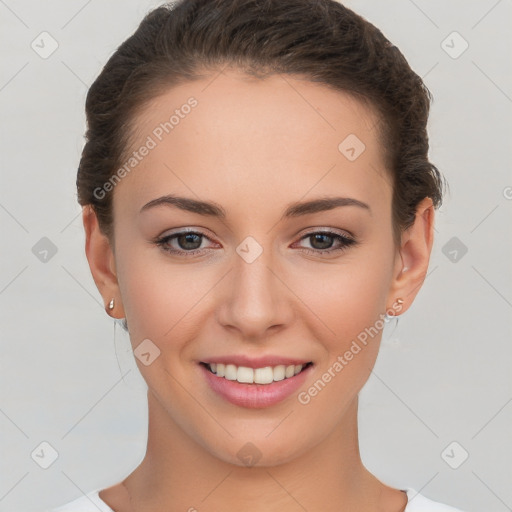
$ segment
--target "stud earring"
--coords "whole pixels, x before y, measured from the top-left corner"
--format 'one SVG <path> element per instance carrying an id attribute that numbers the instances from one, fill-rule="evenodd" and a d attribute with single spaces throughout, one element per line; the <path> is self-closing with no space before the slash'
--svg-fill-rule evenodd
<path id="1" fill-rule="evenodd" d="M 401 306 L 404 302 L 405 301 L 401 298 L 397 298 L 394 303 L 391 311 L 391 308 L 387 309 L 386 314 L 385 314 L 388 319 L 399 316 L 398 314 L 397 316 L 395 309 L 398 309 L 399 312 L 402 308 Z M 400 306 L 399 308 L 396 308 L 396 304 Z M 395 312 L 391 313 L 392 309 Z"/>
<path id="2" fill-rule="evenodd" d="M 108 306 L 108 307 L 110 310 L 114 309 L 114 298 L 112 298 Z"/>

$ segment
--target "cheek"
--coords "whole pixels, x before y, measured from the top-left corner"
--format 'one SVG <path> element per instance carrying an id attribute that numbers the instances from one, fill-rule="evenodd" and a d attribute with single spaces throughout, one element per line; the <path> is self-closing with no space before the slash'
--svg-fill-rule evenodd
<path id="1" fill-rule="evenodd" d="M 348 258 L 343 264 L 329 269 L 322 274 L 317 272 L 304 282 L 303 294 L 308 298 L 304 301 L 312 311 L 316 312 L 325 326 L 323 338 L 329 346 L 329 352 L 337 352 L 341 350 L 361 333 L 375 325 L 381 328 L 381 316 L 386 310 L 386 301 L 390 283 L 391 271 L 391 255 L 380 258 L 376 257 L 371 251 L 362 251 L 355 256 Z"/>
<path id="2" fill-rule="evenodd" d="M 390 270 L 388 261 L 369 261 L 362 258 L 356 263 L 355 261 L 331 273 L 329 281 L 317 281 L 317 293 L 309 295 L 311 309 L 319 312 L 322 321 L 330 330 L 324 329 L 319 338 L 327 352 L 310 387 L 303 388 L 296 401 L 304 408 L 305 421 L 315 423 L 318 417 L 324 418 L 320 428 L 327 433 L 335 424 L 341 420 L 347 408 L 369 378 L 378 354 L 382 332 L 386 324 L 383 319 L 389 281 Z"/>
<path id="3" fill-rule="evenodd" d="M 208 302 L 204 300 L 206 292 L 214 286 L 215 282 L 211 269 L 196 267 L 192 270 L 190 266 L 168 261 L 165 254 L 158 254 L 159 249 L 151 248 L 128 249 L 128 243 L 125 247 L 120 246 L 121 257 L 118 266 L 118 275 L 125 313 L 134 345 L 146 338 L 150 339 L 161 348 L 163 354 L 169 351 L 170 346 L 174 351 L 180 349 L 180 339 L 184 340 L 199 327 L 198 316 Z M 172 344 L 167 343 L 172 339 Z"/>

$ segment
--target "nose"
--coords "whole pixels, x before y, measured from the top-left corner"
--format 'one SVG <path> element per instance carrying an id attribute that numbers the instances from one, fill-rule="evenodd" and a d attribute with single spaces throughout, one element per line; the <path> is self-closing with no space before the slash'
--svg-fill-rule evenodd
<path id="1" fill-rule="evenodd" d="M 293 295 L 287 286 L 283 270 L 276 263 L 272 256 L 271 251 L 263 251 L 254 261 L 246 260 L 237 253 L 234 256 L 233 268 L 225 281 L 221 300 L 217 309 L 217 319 L 224 328 L 239 332 L 238 336 L 243 340 L 256 342 L 268 338 L 269 334 L 279 331 L 291 323 L 294 313 L 292 302 Z"/>

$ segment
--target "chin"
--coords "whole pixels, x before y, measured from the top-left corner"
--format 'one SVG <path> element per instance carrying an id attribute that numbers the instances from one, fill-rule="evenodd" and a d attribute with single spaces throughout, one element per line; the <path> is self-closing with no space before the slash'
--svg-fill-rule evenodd
<path id="1" fill-rule="evenodd" d="M 241 468 L 258 468 L 278 466 L 288 463 L 301 456 L 313 443 L 306 443 L 303 436 L 293 435 L 288 431 L 282 430 L 281 435 L 274 433 L 269 436 L 260 430 L 252 435 L 248 434 L 246 438 L 226 439 L 224 443 L 218 443 L 211 445 L 211 437 L 208 437 L 208 450 L 212 456 L 226 463 L 237 466 Z"/>

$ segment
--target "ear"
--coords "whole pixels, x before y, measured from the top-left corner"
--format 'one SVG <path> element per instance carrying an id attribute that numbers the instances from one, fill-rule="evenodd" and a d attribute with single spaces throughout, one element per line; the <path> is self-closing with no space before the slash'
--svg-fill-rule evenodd
<path id="1" fill-rule="evenodd" d="M 103 299 L 105 306 L 105 310 L 110 317 L 117 318 L 125 318 L 115 267 L 115 258 L 113 249 L 107 236 L 100 230 L 96 214 L 91 205 L 85 205 L 82 211 L 82 218 L 86 236 L 85 249 L 86 255 L 94 281 Z M 110 310 L 108 306 L 112 298 L 114 298 L 114 308 Z"/>
<path id="2" fill-rule="evenodd" d="M 409 308 L 420 289 L 426 277 L 434 238 L 434 208 L 431 198 L 426 197 L 419 204 L 417 208 L 414 222 L 402 235 L 401 244 L 396 256 L 393 276 L 388 298 L 388 309 L 398 314 L 402 314 Z M 397 303 L 398 298 L 403 300 L 402 304 Z M 393 304 L 390 308 L 389 304 Z"/>

